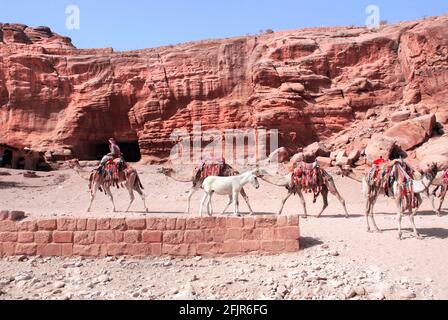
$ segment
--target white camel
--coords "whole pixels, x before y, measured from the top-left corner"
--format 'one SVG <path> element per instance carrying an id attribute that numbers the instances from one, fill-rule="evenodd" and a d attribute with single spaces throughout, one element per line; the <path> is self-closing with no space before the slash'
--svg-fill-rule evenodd
<path id="1" fill-rule="evenodd" d="M 243 187 L 250 182 L 257 190 L 259 187 L 257 176 L 261 174 L 259 168 L 239 175 L 226 177 L 211 176 L 206 178 L 201 186 L 205 192 L 205 194 L 201 202 L 200 209 L 200 215 L 202 216 L 204 204 L 207 202 L 207 214 L 211 216 L 213 212 L 211 200 L 214 193 L 221 195 L 225 195 L 229 196 L 229 201 L 222 213 L 223 214 L 227 211 L 228 207 L 233 203 L 234 207 L 234 215 L 240 216 L 239 209 L 239 204 L 238 197 Z"/>

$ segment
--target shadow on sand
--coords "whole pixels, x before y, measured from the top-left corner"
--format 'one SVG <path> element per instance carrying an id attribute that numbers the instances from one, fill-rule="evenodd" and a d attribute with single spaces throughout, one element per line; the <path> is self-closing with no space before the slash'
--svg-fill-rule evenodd
<path id="1" fill-rule="evenodd" d="M 432 211 L 418 211 L 416 216 L 437 216 L 434 211 L 430 210 Z M 374 212 L 375 215 L 385 215 L 394 216 L 397 214 L 394 212 L 387 212 L 389 213 L 383 212 Z M 442 216 L 446 214 L 446 212 L 442 211 Z M 404 218 L 407 214 L 407 211 L 404 215 Z"/>
<path id="2" fill-rule="evenodd" d="M 302 249 L 306 249 L 321 245 L 324 243 L 320 240 L 315 238 L 309 237 L 301 237 L 300 240 L 300 248 Z"/>
<path id="3" fill-rule="evenodd" d="M 420 228 L 416 227 L 421 236 L 428 239 L 432 238 L 443 239 L 447 239 L 448 237 L 448 229 L 442 228 Z M 409 228 L 402 228 L 402 231 L 411 234 L 413 233 L 413 230 Z M 389 229 L 382 229 L 382 232 L 397 232 L 397 228 L 393 229 Z M 412 235 L 411 238 L 413 237 Z"/>

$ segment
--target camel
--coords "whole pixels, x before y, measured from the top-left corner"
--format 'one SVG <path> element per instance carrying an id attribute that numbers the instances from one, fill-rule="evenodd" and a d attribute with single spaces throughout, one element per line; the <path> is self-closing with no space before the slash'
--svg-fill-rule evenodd
<path id="1" fill-rule="evenodd" d="M 409 214 L 409 218 L 412 225 L 414 234 L 416 238 L 421 239 L 421 238 L 415 225 L 414 218 L 418 211 L 418 209 L 422 202 L 421 194 L 427 191 L 431 185 L 437 174 L 437 164 L 428 165 L 429 170 L 423 174 L 422 180 L 413 180 L 406 171 L 401 160 L 395 160 L 389 164 L 385 164 L 378 168 L 372 168 L 365 178 L 366 183 L 363 184 L 364 192 L 367 196 L 365 216 L 366 215 L 367 231 L 372 232 L 370 227 L 369 218 L 373 221 L 374 232 L 381 232 L 376 223 L 374 217 L 373 208 L 379 194 L 382 193 L 389 197 L 395 199 L 397 210 L 398 232 L 398 239 L 402 239 L 401 223 L 404 212 L 408 210 Z M 368 178 L 373 174 L 373 170 L 380 170 L 377 174 L 378 179 L 375 182 Z"/>
<path id="2" fill-rule="evenodd" d="M 320 175 L 322 178 L 317 181 L 316 187 L 321 188 L 320 192 L 314 194 L 313 202 L 315 202 L 319 194 L 321 194 L 323 199 L 323 206 L 320 212 L 317 216 L 319 219 L 328 206 L 328 194 L 329 192 L 335 196 L 343 206 L 345 213 L 345 217 L 348 218 L 349 216 L 346 206 L 345 201 L 337 189 L 333 177 L 318 165 L 317 162 L 310 164 L 299 161 L 298 166 L 302 165 L 309 170 L 318 170 Z M 298 194 L 304 211 L 304 218 L 308 217 L 306 206 L 306 202 L 303 195 L 303 191 L 306 191 L 301 184 L 294 184 L 292 183 L 294 171 L 284 176 L 276 176 L 265 174 L 260 177 L 263 180 L 271 184 L 282 187 L 286 187 L 289 193 L 283 198 L 280 210 L 279 209 L 278 215 L 282 214 L 285 203 L 293 194 Z"/>
<path id="3" fill-rule="evenodd" d="M 439 217 L 441 217 L 441 211 L 444 200 L 448 189 L 448 185 L 447 180 L 444 179 L 445 176 L 448 177 L 448 170 L 444 173 L 440 172 L 433 181 L 431 185 L 437 187 L 431 193 L 429 188 L 423 193 L 430 201 L 435 214 Z M 342 176 L 346 177 L 363 184 L 363 190 L 367 190 L 366 179 L 365 174 L 355 173 L 350 166 L 344 166 L 339 168 L 341 168 Z M 435 200 L 438 197 L 440 200 L 439 207 L 436 207 Z M 420 177 L 424 172 L 419 172 Z M 436 194 L 440 190 L 439 196 Z"/>
<path id="4" fill-rule="evenodd" d="M 206 201 L 207 203 L 207 212 L 210 217 L 213 213 L 211 201 L 213 194 L 225 195 L 229 195 L 229 201 L 224 210 L 225 213 L 227 209 L 233 202 L 234 208 L 234 216 L 240 216 L 239 209 L 239 203 L 238 198 L 244 185 L 251 183 L 257 190 L 259 187 L 259 183 L 256 176 L 259 175 L 259 170 L 256 169 L 236 176 L 218 177 L 220 176 L 210 176 L 205 179 L 202 185 L 205 194 L 201 202 L 200 209 L 200 214 L 202 217 L 203 207 Z"/>
<path id="5" fill-rule="evenodd" d="M 118 188 L 120 184 L 128 190 L 130 197 L 130 202 L 126 211 L 127 213 L 135 199 L 134 192 L 135 191 L 141 196 L 144 206 L 146 212 L 148 212 L 145 199 L 146 197 L 142 190 L 144 189 L 138 174 L 136 170 L 129 167 L 123 171 L 119 172 L 116 180 L 107 179 L 107 174 L 102 174 L 97 170 L 93 170 L 90 172 L 85 171 L 80 165 L 78 159 L 68 161 L 69 167 L 77 172 L 78 175 L 85 180 L 89 181 L 89 190 L 91 195 L 90 204 L 87 210 L 87 213 L 91 211 L 92 204 L 98 190 L 103 191 L 109 196 L 113 206 L 112 212 L 116 212 L 116 209 L 113 196 L 111 191 L 111 187 L 115 186 Z"/>
<path id="6" fill-rule="evenodd" d="M 190 206 L 191 198 L 195 192 L 202 188 L 202 185 L 205 178 L 195 172 L 193 175 L 189 175 L 187 176 L 183 175 L 171 168 L 163 167 L 157 171 L 163 174 L 168 177 L 176 181 L 184 183 L 194 183 L 190 190 L 188 194 L 187 207 L 185 211 L 186 215 L 190 213 Z M 239 174 L 239 172 L 231 167 L 229 164 L 224 164 L 224 167 L 222 171 L 222 176 L 234 176 Z M 254 214 L 249 202 L 248 196 L 247 195 L 243 188 L 240 191 L 240 192 L 248 207 L 251 215 Z M 223 214 L 227 211 L 224 209 Z"/>
<path id="7" fill-rule="evenodd" d="M 441 177 L 436 177 L 436 179 L 434 179 L 433 185 L 436 185 L 436 187 L 432 193 L 431 192 L 431 197 L 432 205 L 436 214 L 441 218 L 441 214 L 442 206 L 448 190 L 448 170 L 446 170 Z M 435 198 L 437 197 L 440 199 L 439 207 L 437 209 L 435 206 Z M 440 192 L 438 196 L 437 195 L 437 193 L 440 189 Z"/>

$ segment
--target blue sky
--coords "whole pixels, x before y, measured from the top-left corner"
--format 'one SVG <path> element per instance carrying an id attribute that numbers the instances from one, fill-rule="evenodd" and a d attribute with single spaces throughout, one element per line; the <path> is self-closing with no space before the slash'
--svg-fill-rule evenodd
<path id="1" fill-rule="evenodd" d="M 409 20 L 448 13 L 448 0 L 340 0 L 336 1 L 326 0 L 216 0 L 129 0 L 125 1 L 109 0 L 44 0 L 34 1 L 16 0 L 3 2 L 0 7 L 0 22 L 16 22 L 32 26 L 45 25 L 50 27 L 57 33 L 71 37 L 75 46 L 79 48 L 89 48 L 112 47 L 116 50 L 126 50 L 147 48 L 180 43 L 194 40 L 229 37 L 256 33 L 260 30 L 271 28 L 276 31 L 318 26 L 353 25 L 364 25 L 367 17 L 365 11 L 367 6 L 373 4 L 381 9 L 381 19 L 391 23 L 404 20 Z M 80 8 L 80 30 L 70 30 L 66 28 L 66 7 L 72 4 Z"/>

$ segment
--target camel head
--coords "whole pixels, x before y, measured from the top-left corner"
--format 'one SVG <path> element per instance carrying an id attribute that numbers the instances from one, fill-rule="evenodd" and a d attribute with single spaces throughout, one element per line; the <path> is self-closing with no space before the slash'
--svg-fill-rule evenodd
<path id="1" fill-rule="evenodd" d="M 174 173 L 174 169 L 166 167 L 162 167 L 157 169 L 157 173 L 162 174 L 166 176 L 169 176 Z"/>
<path id="2" fill-rule="evenodd" d="M 427 164 L 427 169 L 425 173 L 423 174 L 429 178 L 431 178 L 427 176 L 431 176 L 432 178 L 436 176 L 439 170 L 438 171 L 438 167 L 437 163 L 433 162 L 431 164 Z"/>
<path id="3" fill-rule="evenodd" d="M 344 166 L 339 166 L 339 167 L 341 170 L 342 176 L 343 178 L 348 176 L 353 173 L 353 170 L 351 166 L 347 165 L 342 165 Z"/>
<path id="4" fill-rule="evenodd" d="M 70 159 L 72 160 L 68 160 L 67 163 L 69 167 L 69 168 L 73 169 L 78 168 L 80 167 L 79 160 L 77 159 Z"/>

